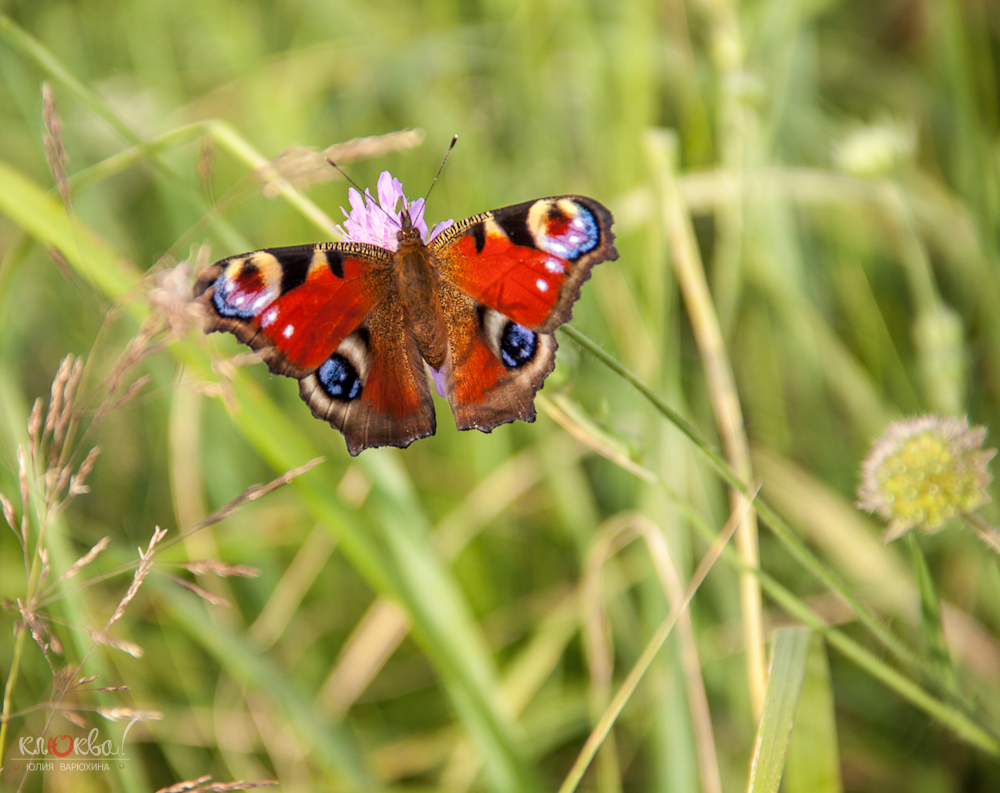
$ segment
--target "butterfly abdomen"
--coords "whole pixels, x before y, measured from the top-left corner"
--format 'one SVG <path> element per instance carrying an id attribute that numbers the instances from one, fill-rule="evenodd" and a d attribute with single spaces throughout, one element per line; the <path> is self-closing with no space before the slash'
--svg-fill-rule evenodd
<path id="1" fill-rule="evenodd" d="M 446 357 L 448 345 L 447 329 L 438 294 L 438 275 L 426 245 L 418 239 L 401 239 L 397 255 L 398 259 L 397 276 L 399 280 L 400 295 L 405 317 L 405 326 L 415 340 L 421 356 L 435 369 L 440 369 Z"/>

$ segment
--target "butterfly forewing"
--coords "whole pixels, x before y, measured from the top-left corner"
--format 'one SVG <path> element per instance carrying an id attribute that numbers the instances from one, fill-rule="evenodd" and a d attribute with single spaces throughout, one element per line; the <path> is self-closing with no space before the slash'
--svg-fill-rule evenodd
<path id="1" fill-rule="evenodd" d="M 319 367 L 336 349 L 346 336 L 356 329 L 391 288 L 391 253 L 372 245 L 326 243 L 261 250 L 224 259 L 209 267 L 198 279 L 194 292 L 209 309 L 206 331 L 227 330 L 256 350 L 263 350 L 264 358 L 275 373 L 299 377 Z"/>
<path id="2" fill-rule="evenodd" d="M 611 230 L 612 215 L 604 206 L 590 198 L 571 195 L 536 200 L 473 216 L 444 232 L 429 245 L 445 278 L 479 302 L 499 312 L 519 324 L 535 331 L 549 333 L 571 317 L 571 306 L 579 296 L 580 287 L 596 263 L 617 257 Z"/>

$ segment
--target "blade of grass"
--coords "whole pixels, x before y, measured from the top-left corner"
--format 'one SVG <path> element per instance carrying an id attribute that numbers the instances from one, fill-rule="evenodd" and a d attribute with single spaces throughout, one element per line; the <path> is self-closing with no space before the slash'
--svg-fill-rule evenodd
<path id="1" fill-rule="evenodd" d="M 291 686 L 282 672 L 274 667 L 239 635 L 208 617 L 204 603 L 199 598 L 155 576 L 149 582 L 161 601 L 166 604 L 171 614 L 220 664 L 238 683 L 268 693 L 281 707 L 288 716 L 290 724 L 302 742 L 313 750 L 350 788 L 363 789 L 373 787 L 374 780 L 362 762 L 360 749 L 344 728 L 324 721 L 315 711 L 308 698 Z"/>
<path id="2" fill-rule="evenodd" d="M 748 481 L 752 476 L 750 456 L 741 407 L 719 320 L 709 290 L 689 213 L 684 204 L 677 182 L 678 141 L 675 135 L 665 130 L 647 131 L 646 143 L 658 180 L 662 203 L 662 220 L 671 248 L 671 258 L 702 360 L 718 429 L 727 459 L 740 481 Z M 766 681 L 760 584 L 751 574 L 740 577 L 740 599 L 750 698 L 755 719 L 760 717 Z M 736 546 L 748 565 L 755 566 L 759 559 L 757 524 L 754 510 L 745 510 L 745 517 L 735 536 Z M 744 512 L 746 497 L 739 488 L 730 488 L 730 502 L 732 511 Z M 732 216 L 740 218 L 736 226 L 742 227 L 742 208 L 738 203 L 732 210 Z M 735 255 L 738 262 L 740 241 L 736 239 Z"/>
<path id="3" fill-rule="evenodd" d="M 927 651 L 932 663 L 938 667 L 940 677 L 949 683 L 951 690 L 957 694 L 957 681 L 943 630 L 941 602 L 925 557 L 916 537 L 911 531 L 906 537 L 921 603 L 921 620 Z"/>
<path id="4" fill-rule="evenodd" d="M 852 592 L 845 582 L 812 553 L 784 521 L 761 499 L 756 499 L 755 506 L 757 513 L 802 567 L 842 598 L 857 616 L 860 622 L 889 650 L 908 667 L 925 675 L 943 688 L 943 682 L 937 679 L 936 669 L 919 657 L 879 619 L 877 615 Z M 748 485 L 740 479 L 722 456 L 706 441 L 692 424 L 664 401 L 613 357 L 571 325 L 563 325 L 560 330 L 609 368 L 628 382 L 685 435 L 709 461 L 725 482 L 747 495 L 749 491 Z"/>
<path id="5" fill-rule="evenodd" d="M 784 769 L 787 750 L 807 663 L 811 631 L 803 628 L 785 628 L 777 630 L 775 634 L 763 711 L 759 723 L 754 753 L 752 757 L 748 793 L 777 793 Z"/>
<path id="6" fill-rule="evenodd" d="M 788 752 L 783 783 L 785 793 L 842 793 L 838 744 L 833 694 L 824 640 L 820 635 L 814 634 L 811 639 L 806 669 Z"/>

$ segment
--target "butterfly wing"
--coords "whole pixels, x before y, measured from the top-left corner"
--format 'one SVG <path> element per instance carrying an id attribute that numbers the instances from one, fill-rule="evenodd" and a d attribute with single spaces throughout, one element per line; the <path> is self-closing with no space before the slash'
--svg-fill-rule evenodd
<path id="1" fill-rule="evenodd" d="M 316 416 L 328 421 L 343 433 L 352 456 L 367 447 L 383 445 L 404 446 L 435 431 L 435 418 L 423 366 L 405 332 L 393 275 L 394 254 L 377 246 L 355 243 L 325 243 L 257 251 L 224 259 L 209 267 L 195 283 L 195 296 L 206 308 L 206 332 L 227 331 L 262 354 L 271 371 L 300 380 L 300 394 Z"/>
<path id="2" fill-rule="evenodd" d="M 440 234 L 429 246 L 443 279 L 440 295 L 449 337 L 449 355 L 443 368 L 447 392 L 459 429 L 477 428 L 487 432 L 502 423 L 518 420 L 534 421 L 534 395 L 555 366 L 555 329 L 571 317 L 572 306 L 594 265 L 608 259 L 617 259 L 610 211 L 594 199 L 573 195 L 541 199 L 473 216 Z"/>

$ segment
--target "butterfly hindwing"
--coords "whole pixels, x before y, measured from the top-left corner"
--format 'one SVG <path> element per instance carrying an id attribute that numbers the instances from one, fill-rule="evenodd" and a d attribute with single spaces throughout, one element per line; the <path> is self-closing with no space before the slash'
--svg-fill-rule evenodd
<path id="1" fill-rule="evenodd" d="M 449 337 L 449 357 L 444 370 L 448 398 L 460 430 L 474 428 L 488 432 L 500 424 L 516 420 L 534 421 L 534 395 L 555 366 L 555 329 L 570 318 L 572 307 L 594 264 L 616 257 L 611 213 L 601 204 L 583 196 L 564 196 L 536 200 L 475 216 L 443 232 L 429 246 L 445 281 L 439 291 Z"/>
<path id="2" fill-rule="evenodd" d="M 446 392 L 459 430 L 477 429 L 487 432 L 501 424 L 516 420 L 535 421 L 534 395 L 555 365 L 556 340 L 552 334 L 536 333 L 518 324 L 453 287 L 447 285 L 441 289 L 441 304 L 449 334 L 449 354 L 444 366 Z"/>
<path id="3" fill-rule="evenodd" d="M 435 433 L 436 425 L 433 403 L 423 362 L 411 335 L 406 330 L 398 294 L 391 291 L 372 312 L 365 324 L 345 339 L 333 354 L 316 371 L 300 379 L 300 395 L 316 417 L 327 421 L 344 434 L 349 452 L 355 456 L 365 448 L 388 445 L 405 447 L 415 440 Z"/>

